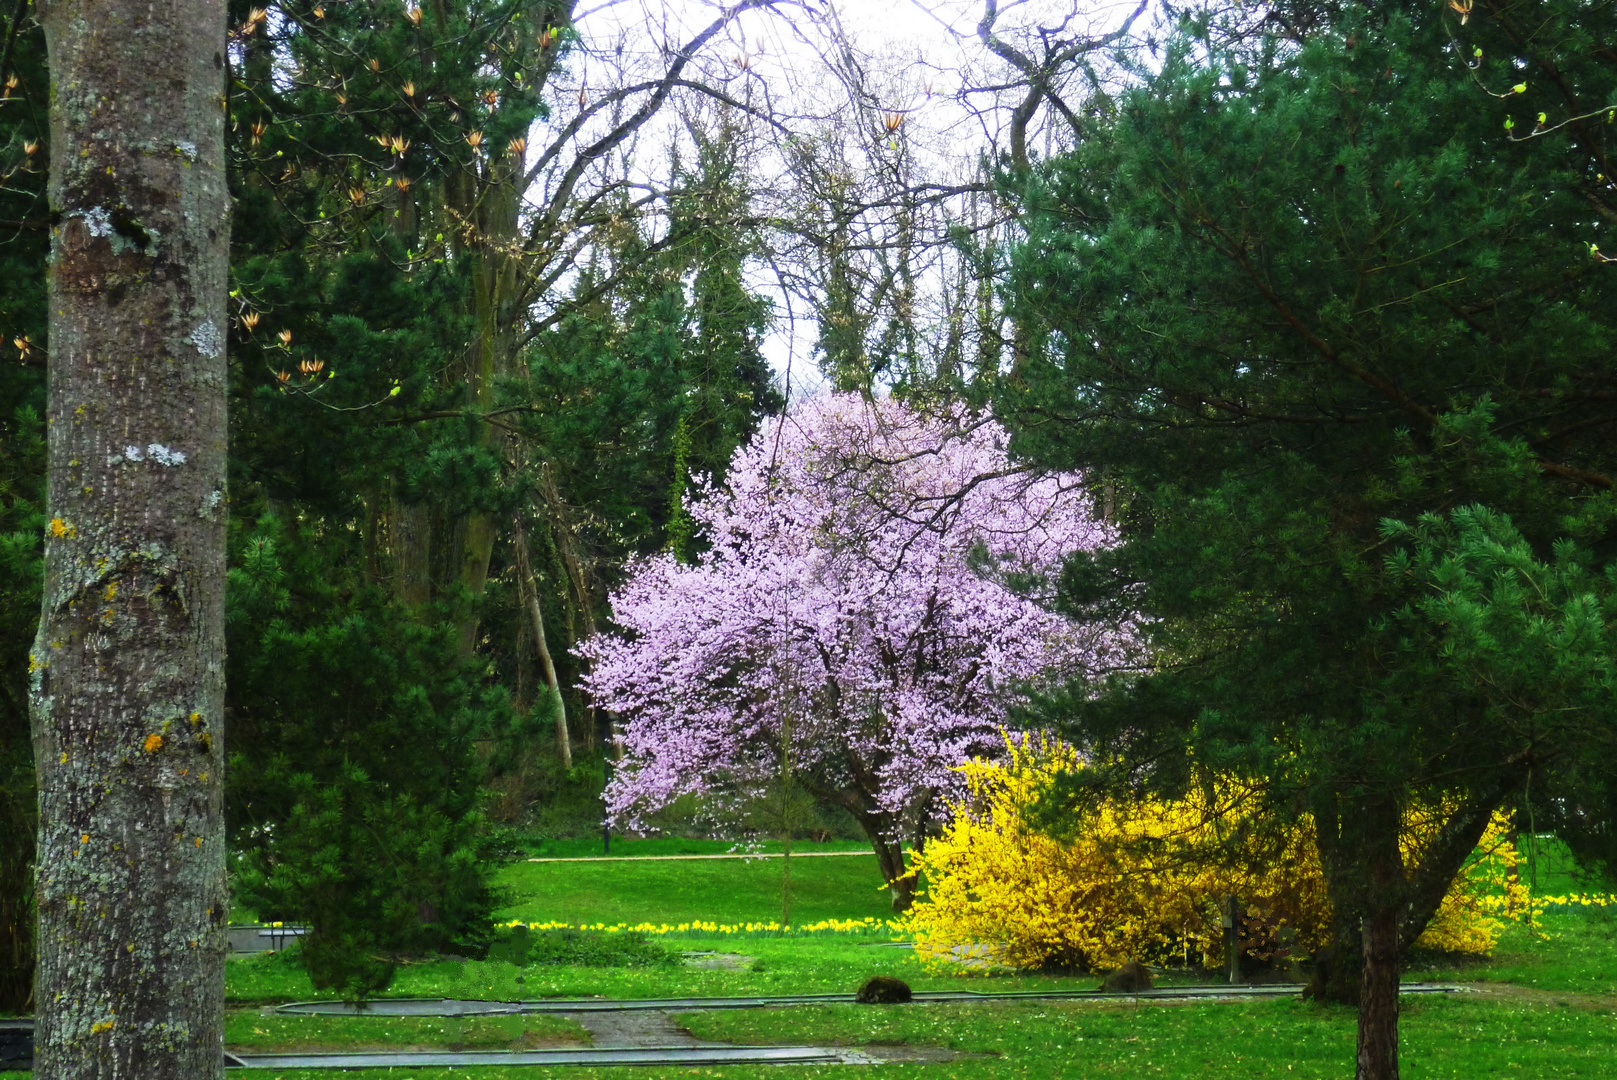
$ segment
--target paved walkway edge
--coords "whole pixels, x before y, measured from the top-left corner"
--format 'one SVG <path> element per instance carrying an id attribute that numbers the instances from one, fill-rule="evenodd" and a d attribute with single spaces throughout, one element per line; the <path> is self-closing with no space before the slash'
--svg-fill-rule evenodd
<path id="1" fill-rule="evenodd" d="M 493 1001 L 442 999 L 376 999 L 361 1007 L 339 1001 L 294 1002 L 277 1007 L 276 1012 L 307 1015 L 454 1016 L 648 1010 L 678 1012 L 854 1002 L 854 994 L 821 994 L 813 995 L 651 999 L 544 999 L 517 1001 Z M 1049 1000 L 1138 1001 L 1296 996 L 1304 989 L 1301 983 L 1232 986 L 1223 984 L 1164 988 L 1133 993 L 1107 993 L 1099 991 L 1019 991 L 997 992 L 957 991 L 921 991 L 914 993 L 914 1003 L 956 1003 L 986 1001 Z M 1400 994 L 1454 993 L 1465 989 L 1457 984 L 1429 983 L 1402 983 Z"/>
<path id="2" fill-rule="evenodd" d="M 272 1069 L 281 1068 L 339 1069 L 467 1065 L 682 1065 L 825 1063 L 849 1063 L 866 1061 L 865 1056 L 832 1048 L 797 1046 L 724 1046 L 720 1047 L 661 1047 L 558 1049 L 521 1051 L 441 1051 L 328 1054 L 232 1054 L 239 1067 Z"/>

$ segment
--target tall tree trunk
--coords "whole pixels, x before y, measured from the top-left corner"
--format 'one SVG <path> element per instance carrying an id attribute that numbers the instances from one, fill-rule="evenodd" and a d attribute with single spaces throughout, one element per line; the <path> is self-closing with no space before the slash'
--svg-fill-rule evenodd
<path id="1" fill-rule="evenodd" d="M 904 863 L 903 852 L 899 844 L 873 835 L 872 843 L 878 858 L 880 868 L 889 890 L 892 911 L 896 913 L 907 911 L 914 903 L 915 880 Z"/>
<path id="2" fill-rule="evenodd" d="M 164 4 L 40 0 L 52 76 L 50 204 L 57 215 L 50 268 L 49 521 L 41 624 L 30 664 L 33 736 L 40 791 L 36 1078 L 191 1080 L 221 1076 L 226 906 L 222 810 L 228 201 L 223 160 L 224 0 L 168 0 Z"/>
<path id="3" fill-rule="evenodd" d="M 905 865 L 902 847 L 894 838 L 897 834 L 896 824 L 891 815 L 879 809 L 869 791 L 817 782 L 811 775 L 800 775 L 797 779 L 804 790 L 821 802 L 841 805 L 850 812 L 866 834 L 878 859 L 878 868 L 889 890 L 893 912 L 902 912 L 910 909 L 914 900 L 915 879 Z"/>
<path id="4" fill-rule="evenodd" d="M 1399 927 L 1405 892 L 1404 866 L 1399 847 L 1401 813 L 1392 799 L 1378 799 L 1364 807 L 1364 862 L 1369 887 L 1366 917 L 1363 921 L 1363 970 L 1359 1019 L 1356 1080 L 1398 1080 L 1398 1025 L 1401 955 Z"/>
<path id="5" fill-rule="evenodd" d="M 1363 949 L 1362 921 L 1364 898 L 1361 864 L 1357 860 L 1356 827 L 1360 819 L 1356 811 L 1342 815 L 1338 795 L 1332 794 L 1321 799 L 1315 804 L 1316 845 L 1324 874 L 1328 900 L 1331 908 L 1330 945 L 1315 956 L 1313 976 L 1303 995 L 1325 1002 L 1358 1006 L 1362 989 Z"/>
<path id="6" fill-rule="evenodd" d="M 421 609 L 430 602 L 432 578 L 431 569 L 431 507 L 425 502 L 404 502 L 396 486 L 389 509 L 388 526 L 388 545 L 392 560 L 395 597 L 406 610 Z"/>
<path id="7" fill-rule="evenodd" d="M 549 648 L 535 580 L 532 573 L 530 555 L 520 513 L 513 515 L 513 533 L 512 540 L 519 580 L 519 585 L 536 640 L 538 654 L 555 713 L 557 749 L 565 769 L 571 769 L 573 760 L 565 707 L 556 670 Z"/>
<path id="8" fill-rule="evenodd" d="M 482 173 L 474 162 L 449 187 L 452 208 L 459 219 L 473 223 L 466 236 L 466 252 L 471 264 L 472 309 L 477 329 L 466 359 L 466 392 L 468 409 L 485 414 L 494 407 L 496 380 L 509 374 L 514 364 L 515 299 L 519 283 L 513 251 L 520 243 L 520 199 L 515 184 L 522 162 L 509 155 L 492 156 Z M 485 591 L 496 532 L 494 512 L 482 508 L 472 510 L 458 525 L 458 580 L 473 601 L 480 601 Z M 460 654 L 468 660 L 476 649 L 479 620 L 474 610 L 461 625 Z M 484 422 L 480 443 L 492 453 L 498 449 L 494 426 Z"/>

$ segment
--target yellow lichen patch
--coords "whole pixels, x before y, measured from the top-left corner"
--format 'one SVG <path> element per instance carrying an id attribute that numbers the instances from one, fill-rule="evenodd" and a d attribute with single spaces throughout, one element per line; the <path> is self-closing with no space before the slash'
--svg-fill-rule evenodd
<path id="1" fill-rule="evenodd" d="M 189 717 L 190 722 L 194 725 L 200 724 L 202 721 L 202 715 L 198 712 L 193 712 Z"/>
<path id="2" fill-rule="evenodd" d="M 195 838 L 195 845 L 197 848 L 201 848 L 203 844 L 203 838 L 199 836 Z"/>
<path id="3" fill-rule="evenodd" d="M 115 1022 L 110 1020 L 98 1022 L 90 1028 L 92 1034 L 97 1034 L 110 1030 L 115 1026 Z"/>
<path id="4" fill-rule="evenodd" d="M 60 517 L 53 517 L 49 523 L 48 532 L 52 538 L 59 539 L 72 538 L 76 533 L 75 528 Z"/>
<path id="5" fill-rule="evenodd" d="M 155 752 L 163 747 L 163 736 L 154 733 L 147 736 L 144 743 L 144 748 L 147 753 Z"/>
<path id="6" fill-rule="evenodd" d="M 81 834 L 81 844 L 87 844 L 90 838 L 88 834 Z"/>
<path id="7" fill-rule="evenodd" d="M 117 592 L 117 588 L 116 583 L 109 583 L 103 591 L 103 599 L 110 602 L 115 599 Z"/>

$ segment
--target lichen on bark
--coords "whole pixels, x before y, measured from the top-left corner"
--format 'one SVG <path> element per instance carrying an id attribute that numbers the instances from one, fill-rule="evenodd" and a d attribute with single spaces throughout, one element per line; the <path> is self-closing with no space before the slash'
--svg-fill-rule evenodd
<path id="1" fill-rule="evenodd" d="M 225 309 L 229 218 L 222 111 L 225 6 L 222 0 L 175 0 L 151 6 L 100 0 L 40 0 L 52 74 L 49 451 L 48 517 L 42 614 L 30 675 L 33 736 L 40 791 L 38 900 L 39 948 L 35 1077 L 164 1079 L 222 1076 L 223 967 L 227 910 L 222 822 L 224 514 L 215 512 L 225 491 Z"/>

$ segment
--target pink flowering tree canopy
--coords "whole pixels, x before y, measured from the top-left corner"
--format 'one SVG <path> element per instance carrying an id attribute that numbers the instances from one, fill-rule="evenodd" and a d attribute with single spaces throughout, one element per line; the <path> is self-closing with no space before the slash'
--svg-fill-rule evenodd
<path id="1" fill-rule="evenodd" d="M 641 563 L 611 600 L 616 632 L 595 637 L 582 648 L 592 662 L 586 688 L 598 705 L 618 715 L 624 759 L 607 791 L 608 815 L 628 829 L 684 793 L 746 799 L 789 771 L 791 780 L 819 800 L 847 808 L 870 837 L 899 909 L 910 901 L 901 843 L 921 844 L 948 799 L 963 795 L 961 762 L 1002 753 L 1005 711 L 1034 687 L 1089 676 L 1120 661 L 1128 636 L 1114 628 L 1074 624 L 1040 602 L 1066 553 L 1108 543 L 1109 531 L 1094 518 L 1079 475 L 1026 473 L 1007 461 L 1004 430 L 985 418 L 924 416 L 895 401 L 836 395 L 815 399 L 764 427 L 734 458 L 725 489 L 699 485 L 687 508 L 709 548 L 691 565 L 665 553 Z"/>

